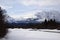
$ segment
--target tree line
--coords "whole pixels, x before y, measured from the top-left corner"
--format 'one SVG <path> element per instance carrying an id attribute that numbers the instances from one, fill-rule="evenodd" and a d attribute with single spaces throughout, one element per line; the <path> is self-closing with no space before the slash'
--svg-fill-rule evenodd
<path id="1" fill-rule="evenodd" d="M 33 28 L 38 29 L 60 29 L 60 23 L 55 20 L 56 19 L 53 20 L 51 19 L 47 21 L 45 18 L 45 21 L 41 23 L 10 23 L 13 24 L 8 27 L 11 28 L 30 28 L 35 29 Z"/>

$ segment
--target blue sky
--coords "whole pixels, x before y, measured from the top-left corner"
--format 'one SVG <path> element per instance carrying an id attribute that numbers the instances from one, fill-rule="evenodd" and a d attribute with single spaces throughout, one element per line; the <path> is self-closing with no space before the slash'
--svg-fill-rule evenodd
<path id="1" fill-rule="evenodd" d="M 14 18 L 20 18 L 24 17 L 25 18 L 34 17 L 34 14 L 38 12 L 38 11 L 45 10 L 60 10 L 60 0 L 0 0 L 0 6 L 6 10 L 8 15 Z"/>

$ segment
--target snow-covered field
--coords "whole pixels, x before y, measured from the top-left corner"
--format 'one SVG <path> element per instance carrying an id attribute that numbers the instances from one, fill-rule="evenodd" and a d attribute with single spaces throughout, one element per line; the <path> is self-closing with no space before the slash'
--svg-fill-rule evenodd
<path id="1" fill-rule="evenodd" d="M 0 39 L 1 40 L 60 40 L 60 30 L 55 30 L 43 29 L 37 29 L 39 30 L 35 29 L 9 29 L 9 31 L 5 38 Z"/>

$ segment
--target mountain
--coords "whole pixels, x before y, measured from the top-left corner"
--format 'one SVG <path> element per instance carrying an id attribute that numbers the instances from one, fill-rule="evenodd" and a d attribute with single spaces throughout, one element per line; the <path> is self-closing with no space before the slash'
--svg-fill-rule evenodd
<path id="1" fill-rule="evenodd" d="M 10 23 L 16 22 L 15 19 L 9 16 L 7 16 L 6 19 L 7 22 Z"/>
<path id="2" fill-rule="evenodd" d="M 15 19 L 9 16 L 7 16 L 7 21 L 10 23 L 36 23 L 43 22 L 45 19 L 50 20 L 50 19 L 54 20 L 55 18 L 56 21 L 60 21 L 60 17 L 59 19 L 60 15 L 60 12 L 58 11 L 40 11 L 42 12 L 38 12 L 33 16 L 37 16 L 34 18 L 25 18 L 27 19 L 23 18 L 20 18 L 20 21 L 19 19 Z"/>
<path id="3" fill-rule="evenodd" d="M 52 10 L 50 11 L 42 11 L 35 14 L 35 17 L 36 15 L 38 19 L 45 19 L 50 20 L 50 19 L 54 20 L 55 18 L 56 21 L 60 21 L 60 12 L 58 11 Z"/>

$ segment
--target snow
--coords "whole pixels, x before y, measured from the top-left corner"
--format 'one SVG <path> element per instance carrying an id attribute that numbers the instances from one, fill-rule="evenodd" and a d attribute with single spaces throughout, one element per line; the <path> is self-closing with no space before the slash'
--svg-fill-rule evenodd
<path id="1" fill-rule="evenodd" d="M 5 38 L 0 39 L 1 40 L 60 40 L 60 33 L 57 32 L 60 32 L 60 30 L 55 30 L 43 29 L 37 29 L 39 30 L 35 29 L 9 29 L 9 31 Z M 47 32 L 46 33 L 46 31 L 47 31 Z M 51 32 L 48 32 L 49 31 Z M 57 33 L 54 33 L 55 32 Z"/>

